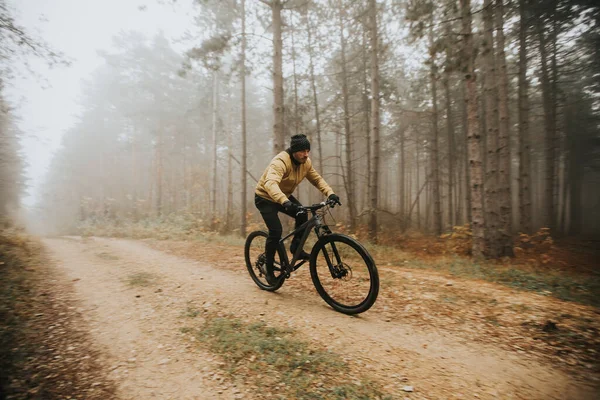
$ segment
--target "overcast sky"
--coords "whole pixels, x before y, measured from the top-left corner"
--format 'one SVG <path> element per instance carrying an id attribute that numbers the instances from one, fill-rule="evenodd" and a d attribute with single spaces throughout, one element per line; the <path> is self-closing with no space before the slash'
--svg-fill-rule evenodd
<path id="1" fill-rule="evenodd" d="M 62 134 L 73 125 L 79 112 L 78 102 L 81 80 L 90 76 L 91 72 L 101 64 L 102 60 L 97 54 L 98 50 L 110 49 L 112 37 L 122 30 L 134 30 L 150 35 L 162 30 L 166 37 L 176 40 L 191 26 L 193 10 L 191 6 L 192 0 L 178 0 L 175 6 L 159 0 L 7 0 L 14 9 L 16 22 L 27 30 L 30 34 L 43 39 L 54 49 L 64 53 L 72 62 L 71 67 L 56 67 L 50 70 L 43 61 L 33 59 L 29 61 L 37 76 L 32 76 L 21 66 L 16 68 L 21 71 L 6 92 L 8 100 L 16 107 L 15 113 L 19 119 L 18 126 L 26 135 L 23 142 L 30 188 L 24 204 L 31 205 L 35 202 L 35 190 L 42 180 L 54 151 L 59 147 Z"/>

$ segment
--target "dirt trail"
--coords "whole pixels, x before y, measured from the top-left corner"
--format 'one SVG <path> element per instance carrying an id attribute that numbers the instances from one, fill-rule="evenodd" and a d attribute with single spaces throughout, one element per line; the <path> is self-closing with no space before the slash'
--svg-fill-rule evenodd
<path id="1" fill-rule="evenodd" d="M 343 355 L 357 373 L 364 371 L 379 381 L 386 383 L 385 389 L 400 398 L 420 399 L 487 398 L 518 399 L 592 399 L 597 395 L 594 390 L 549 365 L 543 365 L 533 359 L 489 345 L 468 342 L 456 336 L 411 325 L 410 320 L 385 317 L 389 313 L 381 303 L 359 317 L 349 317 L 332 311 L 314 292 L 287 291 L 285 286 L 277 293 L 266 293 L 255 286 L 241 264 L 239 271 L 222 270 L 197 261 L 179 258 L 153 249 L 137 241 L 91 238 L 44 239 L 57 268 L 75 282 L 75 287 L 94 340 L 104 349 L 105 363 L 118 387 L 118 396 L 123 399 L 157 398 L 170 399 L 253 398 L 249 388 L 238 382 L 234 384 L 219 372 L 219 360 L 214 355 L 202 351 L 179 331 L 187 322 L 181 315 L 191 306 L 229 313 L 244 319 L 263 320 L 272 325 L 293 327 L 307 338 Z M 138 277 L 157 279 L 154 285 L 144 287 L 127 284 Z M 404 393 L 401 388 L 407 385 L 414 386 L 414 393 Z M 298 275 L 293 279 L 310 279 L 305 275 Z"/>

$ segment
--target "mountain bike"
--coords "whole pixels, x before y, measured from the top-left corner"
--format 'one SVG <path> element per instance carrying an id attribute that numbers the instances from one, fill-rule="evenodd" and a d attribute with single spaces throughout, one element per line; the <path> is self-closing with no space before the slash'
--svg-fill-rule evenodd
<path id="1" fill-rule="evenodd" d="M 298 258 L 310 233 L 314 230 L 317 240 L 310 253 L 309 263 L 311 279 L 318 293 L 333 309 L 346 314 L 357 314 L 368 310 L 376 301 L 379 290 L 379 276 L 374 260 L 365 248 L 355 239 L 346 235 L 332 232 L 325 223 L 324 216 L 329 207 L 334 208 L 335 202 L 328 200 L 320 203 L 301 207 L 299 212 L 312 213 L 312 218 L 281 239 L 275 256 L 274 269 L 276 284 L 270 285 L 266 279 L 266 263 L 265 246 L 268 233 L 263 231 L 252 231 L 246 239 L 244 252 L 247 269 L 254 282 L 262 289 L 268 291 L 277 291 L 295 270 L 301 267 L 308 260 Z M 290 262 L 283 242 L 298 232 L 304 230 L 299 245 Z"/>

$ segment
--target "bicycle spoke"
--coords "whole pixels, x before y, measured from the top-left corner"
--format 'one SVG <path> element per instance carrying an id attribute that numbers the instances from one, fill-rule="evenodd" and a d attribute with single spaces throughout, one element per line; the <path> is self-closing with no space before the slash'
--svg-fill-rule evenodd
<path id="1" fill-rule="evenodd" d="M 379 282 L 374 283 L 373 270 L 369 266 L 370 260 L 362 253 L 357 246 L 353 246 L 351 241 L 346 242 L 332 240 L 321 247 L 316 259 L 314 268 L 317 280 L 323 291 L 330 300 L 333 306 L 339 306 L 346 309 L 356 309 L 369 302 L 374 290 L 373 286 Z"/>
<path id="2" fill-rule="evenodd" d="M 275 290 L 279 288 L 283 282 L 275 286 L 269 285 L 266 279 L 266 261 L 265 248 L 267 236 L 266 233 L 257 231 L 248 236 L 245 247 L 245 257 L 248 271 L 255 282 L 261 289 L 270 290 Z M 282 269 L 279 254 L 276 252 L 274 262 L 274 273 L 275 277 L 279 277 L 282 273 Z"/>

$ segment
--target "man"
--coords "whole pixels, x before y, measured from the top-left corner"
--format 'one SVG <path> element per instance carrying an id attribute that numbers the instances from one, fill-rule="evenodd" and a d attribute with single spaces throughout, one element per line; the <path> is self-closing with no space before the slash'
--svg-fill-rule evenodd
<path id="1" fill-rule="evenodd" d="M 276 282 L 273 272 L 274 258 L 283 230 L 277 213 L 282 212 L 295 219 L 295 229 L 306 222 L 308 217 L 305 212 L 297 216 L 301 204 L 292 194 L 299 184 L 305 178 L 331 200 L 341 204 L 339 198 L 325 181 L 312 166 L 312 162 L 308 156 L 310 151 L 310 142 L 304 134 L 292 135 L 290 147 L 273 158 L 258 182 L 255 192 L 255 204 L 262 216 L 269 230 L 265 251 L 266 259 L 266 281 L 273 286 Z M 303 232 L 301 231 L 293 236 L 290 248 L 293 255 L 296 251 Z M 310 255 L 301 249 L 300 259 L 308 259 Z"/>

